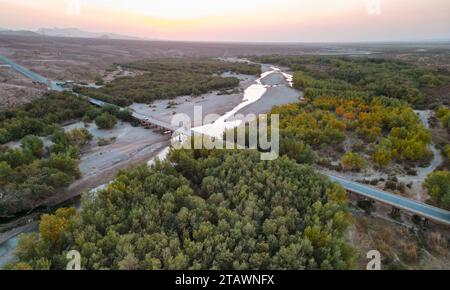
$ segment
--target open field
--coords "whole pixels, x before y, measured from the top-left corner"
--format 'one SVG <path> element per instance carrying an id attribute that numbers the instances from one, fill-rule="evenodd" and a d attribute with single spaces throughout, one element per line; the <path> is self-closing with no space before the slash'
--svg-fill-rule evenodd
<path id="1" fill-rule="evenodd" d="M 389 217 L 389 209 L 379 205 L 374 213 L 368 215 L 358 208 L 352 208 L 352 214 L 354 223 L 348 232 L 350 243 L 358 249 L 358 253 L 357 265 L 358 269 L 365 269 L 367 262 L 366 253 L 376 248 L 380 253 L 382 262 L 381 267 L 383 270 L 394 269 L 416 269 L 439 270 L 448 269 L 450 266 L 450 256 L 448 246 L 448 241 L 450 233 L 448 228 L 436 225 L 426 226 L 418 225 L 410 222 L 398 221 Z"/>
<path id="2" fill-rule="evenodd" d="M 11 68 L 7 67 L 0 67 L 0 109 L 9 108 L 17 106 L 28 102 L 38 97 L 46 90 L 45 86 L 38 84 L 33 83 L 31 80 L 20 74 Z"/>

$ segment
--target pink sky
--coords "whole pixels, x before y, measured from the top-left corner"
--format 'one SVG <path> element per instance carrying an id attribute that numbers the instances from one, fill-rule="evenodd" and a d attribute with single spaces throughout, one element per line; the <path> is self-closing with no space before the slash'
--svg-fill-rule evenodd
<path id="1" fill-rule="evenodd" d="M 394 41 L 417 40 L 450 39 L 450 0 L 444 0 L 218 0 L 39 0 L 0 0 L 0 27 L 5 28 L 34 30 L 41 27 L 75 27 L 92 32 L 111 32 L 149 38 L 176 40 L 215 41 L 284 41 L 288 42 L 323 41 Z"/>

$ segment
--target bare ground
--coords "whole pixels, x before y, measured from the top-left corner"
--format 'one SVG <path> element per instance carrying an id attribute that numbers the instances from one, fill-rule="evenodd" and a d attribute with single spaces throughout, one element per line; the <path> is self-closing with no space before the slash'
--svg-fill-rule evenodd
<path id="1" fill-rule="evenodd" d="M 242 80 L 236 93 L 220 95 L 218 91 L 216 91 L 195 97 L 187 96 L 182 96 L 169 100 L 157 100 L 150 104 L 142 104 L 136 103 L 130 106 L 130 108 L 137 112 L 151 117 L 170 124 L 174 114 L 185 114 L 190 117 L 193 122 L 192 127 L 201 126 L 204 119 L 194 120 L 194 107 L 201 108 L 202 117 L 209 114 L 222 115 L 231 110 L 242 102 L 244 90 L 252 84 L 256 80 L 256 76 L 245 75 L 239 74 L 241 75 L 232 75 Z M 229 74 L 224 74 L 224 76 L 229 76 Z"/>
<path id="2" fill-rule="evenodd" d="M 11 68 L 5 67 L 0 67 L 0 109 L 10 108 L 27 103 L 41 96 L 46 89 L 43 85 L 33 83 L 32 81 L 18 73 Z"/>
<path id="3" fill-rule="evenodd" d="M 95 188 L 108 182 L 114 178 L 120 170 L 140 164 L 144 164 L 157 155 L 161 150 L 169 145 L 169 137 L 157 132 L 140 127 L 134 127 L 127 123 L 119 122 L 112 130 L 100 130 L 94 123 L 87 125 L 81 122 L 64 127 L 68 131 L 77 128 L 81 128 L 85 127 L 94 137 L 92 141 L 83 150 L 79 166 L 83 176 L 72 184 L 65 193 L 46 199 L 45 203 L 51 206 L 56 205 L 66 200 L 76 196 L 87 190 Z M 110 140 L 110 144 L 103 146 L 98 145 L 99 139 Z"/>
<path id="4" fill-rule="evenodd" d="M 181 42 L 159 41 L 124 40 L 67 38 L 38 36 L 39 37 L 9 36 L 1 35 L 0 40 L 0 53 L 22 65 L 50 79 L 71 80 L 90 82 L 103 71 L 110 67 L 114 63 L 120 63 L 155 57 L 222 57 L 248 55 L 273 54 L 279 53 L 284 54 L 295 54 L 314 51 L 318 48 L 307 45 L 283 44 L 260 44 Z"/>
<path id="5" fill-rule="evenodd" d="M 423 227 L 418 226 L 411 222 L 409 217 L 402 217 L 402 221 L 394 220 L 388 217 L 389 208 L 382 205 L 376 205 L 376 212 L 369 215 L 357 208 L 353 208 L 353 218 L 354 224 L 348 232 L 348 237 L 350 242 L 357 250 L 357 269 L 365 269 L 369 260 L 366 257 L 367 252 L 371 250 L 376 250 L 380 252 L 382 260 L 382 269 L 450 269 L 450 254 L 448 245 L 448 241 L 450 237 L 450 228 L 434 224 Z"/>
<path id="6" fill-rule="evenodd" d="M 383 51 L 387 52 L 408 51 L 414 52 L 417 48 L 429 47 L 441 51 L 449 48 L 448 44 L 359 44 L 335 44 L 267 43 L 218 43 L 196 42 L 156 41 L 131 40 L 93 39 L 35 36 L 24 36 L 0 35 L 0 53 L 22 65 L 50 79 L 73 80 L 92 82 L 99 73 L 110 67 L 114 63 L 120 63 L 155 57 L 221 57 L 231 60 L 240 61 L 238 57 L 277 54 L 295 55 L 303 54 L 357 55 L 362 53 Z"/>

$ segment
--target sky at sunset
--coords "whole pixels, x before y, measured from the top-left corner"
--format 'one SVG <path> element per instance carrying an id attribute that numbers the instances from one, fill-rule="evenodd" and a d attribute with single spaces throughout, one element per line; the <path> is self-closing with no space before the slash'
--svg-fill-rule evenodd
<path id="1" fill-rule="evenodd" d="M 109 32 L 154 39 L 207 41 L 291 42 L 390 41 L 429 40 L 450 40 L 450 0 L 221 0 L 38 0 L 0 0 L 0 28 L 36 30 L 41 27 L 58 27 L 65 28 L 74 27 L 93 32 Z"/>

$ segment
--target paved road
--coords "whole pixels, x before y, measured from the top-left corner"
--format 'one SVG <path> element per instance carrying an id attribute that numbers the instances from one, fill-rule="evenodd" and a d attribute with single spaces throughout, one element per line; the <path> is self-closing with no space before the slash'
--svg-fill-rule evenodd
<path id="1" fill-rule="evenodd" d="M 346 189 L 350 191 L 363 196 L 395 207 L 444 224 L 450 225 L 450 212 L 445 210 L 421 203 L 417 201 L 403 197 L 380 190 L 367 185 L 358 183 L 332 175 L 326 174 L 331 180 L 340 184 Z M 50 90 L 63 90 L 54 81 L 50 81 L 43 77 L 23 67 L 0 55 L 0 61 L 10 65 L 15 69 L 26 76 L 34 80 L 48 85 Z M 175 131 L 179 129 L 156 119 L 134 112 L 133 111 L 133 116 L 139 120 L 164 128 L 171 131 Z M 90 98 L 91 103 L 101 107 L 107 105 L 107 103 L 102 101 Z M 190 131 L 183 130 L 182 134 L 191 135 Z"/>
<path id="2" fill-rule="evenodd" d="M 38 74 L 33 72 L 22 66 L 21 66 L 5 57 L 1 55 L 0 56 L 0 61 L 4 63 L 9 65 L 17 71 L 22 74 L 36 82 L 42 83 L 43 84 L 48 85 L 49 83 L 48 79 Z"/>
<path id="3" fill-rule="evenodd" d="M 395 207 L 441 223 L 448 225 L 450 225 L 450 212 L 445 210 L 421 203 L 417 201 L 383 191 L 370 186 L 348 180 L 332 175 L 326 174 L 331 180 L 340 184 L 346 189 L 352 192 L 383 203 L 391 205 Z"/>

